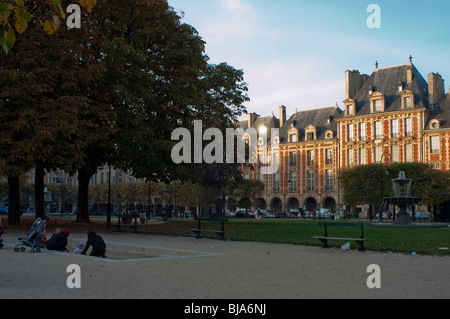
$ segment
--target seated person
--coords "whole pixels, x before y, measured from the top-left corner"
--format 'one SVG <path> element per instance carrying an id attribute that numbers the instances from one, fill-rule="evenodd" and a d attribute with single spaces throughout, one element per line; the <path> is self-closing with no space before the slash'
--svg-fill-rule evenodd
<path id="1" fill-rule="evenodd" d="M 102 237 L 98 235 L 94 232 L 89 230 L 88 235 L 88 239 L 86 244 L 81 254 L 85 255 L 90 246 L 92 246 L 92 250 L 89 256 L 93 256 L 106 258 L 105 254 L 106 250 L 106 245 Z"/>
<path id="2" fill-rule="evenodd" d="M 48 250 L 53 250 L 69 252 L 68 251 L 66 247 L 68 243 L 68 237 L 70 233 L 70 231 L 66 230 L 65 231 L 54 234 L 51 238 L 46 241 L 45 246 Z"/>

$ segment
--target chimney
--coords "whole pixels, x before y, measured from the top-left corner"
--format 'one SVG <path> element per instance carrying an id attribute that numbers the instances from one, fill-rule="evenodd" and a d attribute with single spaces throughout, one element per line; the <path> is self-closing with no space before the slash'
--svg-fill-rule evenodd
<path id="1" fill-rule="evenodd" d="M 412 66 L 408 66 L 407 71 L 407 82 L 410 83 L 413 81 L 414 75 Z"/>
<path id="2" fill-rule="evenodd" d="M 445 95 L 445 90 L 444 81 L 439 73 L 435 74 L 436 73 L 429 73 L 428 76 L 428 82 L 429 100 L 429 104 L 432 105 L 437 104 L 441 98 Z"/>
<path id="3" fill-rule="evenodd" d="M 364 74 L 360 74 L 360 72 L 356 70 L 351 71 L 347 70 L 345 74 L 346 76 L 346 98 L 349 99 L 353 99 L 369 77 L 368 75 Z"/>
<path id="4" fill-rule="evenodd" d="M 248 128 L 252 127 L 252 126 L 256 120 L 259 116 L 259 115 L 254 112 L 253 113 L 249 113 L 248 122 Z"/>
<path id="5" fill-rule="evenodd" d="M 285 124 L 286 120 L 286 107 L 283 105 L 279 107 L 280 117 L 280 128 Z"/>

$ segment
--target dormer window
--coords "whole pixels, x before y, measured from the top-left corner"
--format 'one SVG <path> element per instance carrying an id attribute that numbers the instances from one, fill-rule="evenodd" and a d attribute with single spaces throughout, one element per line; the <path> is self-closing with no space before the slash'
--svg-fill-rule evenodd
<path id="1" fill-rule="evenodd" d="M 400 94 L 402 92 L 404 88 L 403 83 L 399 83 L 398 85 L 397 83 L 397 89 Z"/>
<path id="2" fill-rule="evenodd" d="M 331 130 L 327 130 L 325 133 L 325 138 L 328 139 L 332 139 L 334 136 L 333 132 Z"/>
<path id="3" fill-rule="evenodd" d="M 345 105 L 345 116 L 354 116 L 355 114 L 356 101 L 353 99 L 347 99 L 344 101 Z"/>
<path id="4" fill-rule="evenodd" d="M 294 123 L 291 123 L 291 127 L 288 131 L 288 141 L 289 143 L 293 143 L 298 142 L 298 130 L 294 127 Z"/>
<path id="5" fill-rule="evenodd" d="M 348 104 L 347 107 L 347 115 L 354 115 L 354 108 L 353 104 Z"/>
<path id="6" fill-rule="evenodd" d="M 409 90 L 403 90 L 401 94 L 402 108 L 410 108 L 414 107 L 414 92 Z"/>
<path id="7" fill-rule="evenodd" d="M 432 120 L 430 123 L 430 128 L 435 129 L 439 129 L 440 127 L 440 122 L 437 120 Z"/>
<path id="8" fill-rule="evenodd" d="M 381 100 L 374 100 L 373 103 L 373 112 L 381 112 L 382 110 L 382 105 Z"/>
<path id="9" fill-rule="evenodd" d="M 305 140 L 308 141 L 312 141 L 317 139 L 317 133 L 316 128 L 312 125 L 308 125 L 305 129 Z"/>
<path id="10" fill-rule="evenodd" d="M 370 105 L 371 113 L 382 112 L 384 112 L 385 108 L 385 99 L 384 94 L 383 94 L 379 92 L 375 92 L 369 96 L 370 100 Z"/>

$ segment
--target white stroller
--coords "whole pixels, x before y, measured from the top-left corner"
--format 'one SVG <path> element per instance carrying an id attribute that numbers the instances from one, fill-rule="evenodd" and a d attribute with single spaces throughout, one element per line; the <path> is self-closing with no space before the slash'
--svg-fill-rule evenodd
<path id="1" fill-rule="evenodd" d="M 25 248 L 29 246 L 31 254 L 32 253 L 41 251 L 40 244 L 42 238 L 44 234 L 46 225 L 48 221 L 48 216 L 44 219 L 38 217 L 33 224 L 30 231 L 25 238 L 19 237 L 18 239 L 21 243 L 17 245 L 14 249 L 15 252 L 24 251 L 27 249 Z"/>

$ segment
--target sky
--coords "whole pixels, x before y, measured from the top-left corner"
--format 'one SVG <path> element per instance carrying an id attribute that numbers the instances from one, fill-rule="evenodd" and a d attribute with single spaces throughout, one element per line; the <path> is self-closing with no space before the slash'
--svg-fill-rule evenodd
<path id="1" fill-rule="evenodd" d="M 279 105 L 286 105 L 288 117 L 297 111 L 338 105 L 342 110 L 345 97 L 345 70 L 355 70 L 371 75 L 378 60 L 379 68 L 407 63 L 411 54 L 413 63 L 425 79 L 430 72 L 441 74 L 445 80 L 450 80 L 450 18 L 450 0 L 442 0 L 297 0 L 167 0 L 170 6 L 184 13 L 183 22 L 193 26 L 206 43 L 206 51 L 211 63 L 225 62 L 237 69 L 242 69 L 249 89 L 250 102 L 245 103 L 248 112 L 255 112 L 263 117 L 273 113 L 279 118 Z M 372 4 L 378 5 L 379 12 L 370 8 Z M 448 92 L 450 82 L 446 81 L 445 86 Z"/>

